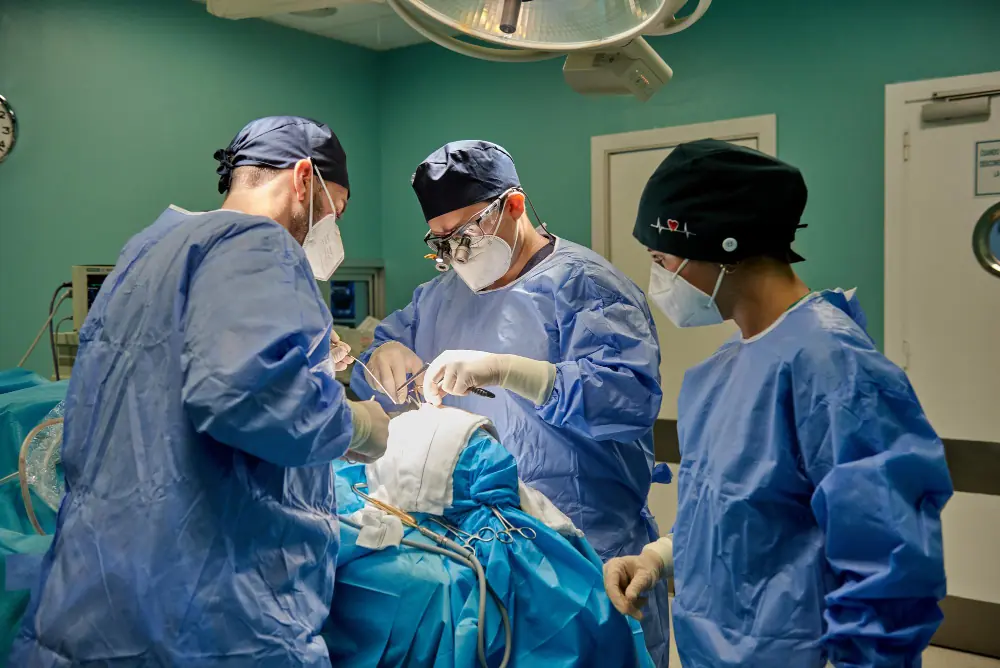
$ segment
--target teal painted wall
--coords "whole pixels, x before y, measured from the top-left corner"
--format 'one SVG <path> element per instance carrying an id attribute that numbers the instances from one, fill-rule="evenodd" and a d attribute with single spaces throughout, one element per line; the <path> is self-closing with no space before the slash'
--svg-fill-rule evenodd
<path id="1" fill-rule="evenodd" d="M 428 153 L 449 140 L 480 138 L 500 142 L 513 153 L 523 184 L 554 233 L 588 245 L 590 240 L 590 136 L 772 113 L 778 116 L 778 155 L 803 169 L 811 194 L 797 248 L 810 260 L 798 267 L 813 288 L 857 286 L 876 338 L 881 343 L 883 314 L 883 162 L 884 88 L 887 83 L 1000 70 L 1000 1 L 964 0 L 944 4 L 930 0 L 889 1 L 717 0 L 700 23 L 684 33 L 650 41 L 675 70 L 675 79 L 645 105 L 625 98 L 586 99 L 572 92 L 562 81 L 561 60 L 532 64 L 492 64 L 461 57 L 431 45 L 387 53 L 382 65 L 381 112 L 383 247 L 388 268 L 388 301 L 391 308 L 406 305 L 415 284 L 434 275 L 420 240 L 426 228 L 408 182 L 415 167 Z"/>
<path id="2" fill-rule="evenodd" d="M 377 98 L 378 54 L 258 21 L 229 22 L 209 16 L 202 5 L 185 0 L 0 0 L 0 90 L 13 104 L 22 124 L 17 148 L 0 167 L 0 368 L 14 367 L 45 319 L 52 289 L 68 278 L 72 264 L 113 263 L 127 238 L 146 226 L 171 202 L 196 211 L 220 205 L 212 156 L 250 119 L 274 113 L 311 116 L 329 123 L 341 138 L 349 155 L 353 195 L 343 232 L 353 258 L 381 256 Z M 47 340 L 42 341 L 27 366 L 46 375 L 52 371 Z"/>
<path id="3" fill-rule="evenodd" d="M 813 288 L 857 285 L 877 340 L 882 337 L 883 97 L 886 83 L 1000 70 L 1000 1 L 958 0 L 947 7 L 931 0 L 804 2 L 800 0 L 718 0 L 700 24 L 685 33 L 651 41 L 676 71 L 676 80 L 645 105 L 628 98 L 584 98 L 564 86 L 560 61 L 515 65 L 480 62 L 428 45 L 378 54 L 255 21 L 231 22 L 215 19 L 190 0 L 2 0 L 0 7 L 0 90 L 11 99 L 23 122 L 18 148 L 0 168 L 0 369 L 15 365 L 44 319 L 51 289 L 66 279 L 72 263 L 113 263 L 122 244 L 171 202 L 196 210 L 218 206 L 211 152 L 224 145 L 246 120 L 265 114 L 292 113 L 314 116 L 332 124 L 348 148 L 354 195 L 343 231 L 350 258 L 385 258 L 390 308 L 405 306 L 415 285 L 435 275 L 420 239 L 426 229 L 408 182 L 414 168 L 427 154 L 448 140 L 485 137 L 510 148 L 535 206 L 556 233 L 584 244 L 590 239 L 589 140 L 597 135 L 770 113 L 777 113 L 779 155 L 804 169 L 811 197 L 798 247 L 809 259 L 800 269 Z M 51 370 L 44 342 L 28 366 L 47 374 Z"/>

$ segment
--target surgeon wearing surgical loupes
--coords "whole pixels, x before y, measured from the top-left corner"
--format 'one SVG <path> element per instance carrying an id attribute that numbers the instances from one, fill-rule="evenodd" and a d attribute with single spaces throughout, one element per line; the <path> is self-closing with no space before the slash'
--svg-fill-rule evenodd
<path id="1" fill-rule="evenodd" d="M 678 653 L 685 668 L 820 668 L 830 662 L 837 667 L 915 667 L 943 617 L 937 603 L 946 594 L 940 512 L 953 491 L 941 444 L 903 372 L 876 350 L 854 291 L 811 292 L 791 268 L 801 258 L 790 248 L 806 202 L 806 186 L 798 169 L 762 153 L 711 139 L 677 146 L 650 178 L 641 198 L 633 235 L 652 252 L 653 262 L 648 296 L 677 327 L 700 327 L 734 320 L 741 331 L 713 355 L 686 373 L 677 405 L 681 460 L 678 478 L 678 509 L 673 535 L 647 546 L 640 555 L 613 560 L 605 566 L 606 590 L 619 611 L 635 615 L 644 591 L 673 570 L 675 581 L 673 612 Z"/>
<path id="2" fill-rule="evenodd" d="M 328 126 L 298 117 L 268 117 L 251 122 L 216 156 L 223 207 L 197 214 L 172 207 L 127 243 L 80 330 L 80 345 L 68 390 L 62 455 L 67 488 L 52 541 L 8 665 L 24 668 L 57 666 L 330 667 L 328 652 L 320 633 L 330 611 L 339 536 L 331 461 L 344 456 L 369 460 L 385 452 L 389 418 L 375 402 L 349 402 L 333 374 L 346 355 L 346 346 L 331 346 L 332 319 L 315 282 L 329 278 L 344 256 L 337 219 L 347 204 L 349 186 L 345 151 Z"/>
<path id="3" fill-rule="evenodd" d="M 431 364 L 415 384 L 430 403 L 453 405 L 491 418 L 504 445 L 516 456 L 520 478 L 548 496 L 581 529 L 603 559 L 636 553 L 659 533 L 646 507 L 653 466 L 652 428 L 660 407 L 659 346 L 647 303 L 640 289 L 596 253 L 533 226 L 526 212 L 527 200 L 509 152 L 486 141 L 461 141 L 444 145 L 418 166 L 411 182 L 430 228 L 425 240 L 440 267 L 451 270 L 416 289 L 411 303 L 385 320 L 376 330 L 374 346 L 361 357 L 384 387 L 399 388 L 429 360 Z M 668 640 L 667 590 L 662 584 L 650 604 L 645 622 L 646 639 L 657 665 L 666 665 Z M 360 397 L 373 395 L 363 370 L 355 367 L 351 385 Z M 474 387 L 495 393 L 495 399 L 470 393 Z M 408 395 L 404 386 L 395 400 L 402 404 Z"/>

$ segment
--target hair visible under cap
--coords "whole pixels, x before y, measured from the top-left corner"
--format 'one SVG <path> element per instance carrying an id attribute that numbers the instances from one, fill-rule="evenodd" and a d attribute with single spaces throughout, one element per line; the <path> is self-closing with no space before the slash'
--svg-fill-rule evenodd
<path id="1" fill-rule="evenodd" d="M 236 168 L 233 172 L 231 186 L 231 190 L 240 189 L 254 189 L 263 185 L 273 180 L 282 170 L 275 168 L 251 165 Z"/>

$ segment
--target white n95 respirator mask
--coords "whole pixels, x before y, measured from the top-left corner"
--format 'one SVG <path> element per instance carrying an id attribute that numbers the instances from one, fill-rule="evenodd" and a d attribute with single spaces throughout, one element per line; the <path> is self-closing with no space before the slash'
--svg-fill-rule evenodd
<path id="1" fill-rule="evenodd" d="M 310 180 L 310 190 L 309 197 L 310 205 L 309 216 L 310 226 L 302 246 L 316 279 L 323 281 L 329 280 L 344 259 L 345 253 L 337 218 L 336 207 L 323 179 L 317 168 L 313 166 L 315 177 Z M 332 212 L 313 224 L 313 183 L 319 181 L 329 202 Z"/>
<path id="2" fill-rule="evenodd" d="M 513 261 L 514 251 L 518 242 L 520 225 L 514 220 L 515 230 L 513 246 L 509 244 L 502 238 L 494 234 L 488 234 L 473 238 L 469 246 L 468 258 L 463 262 L 455 258 L 450 265 L 473 292 L 479 293 L 503 277 L 509 270 Z M 503 212 L 506 201 L 506 197 L 497 201 L 500 208 L 497 228 L 503 221 Z"/>
<path id="3" fill-rule="evenodd" d="M 720 267 L 720 273 L 712 295 L 708 295 L 688 282 L 680 274 L 689 261 L 684 259 L 676 273 L 672 273 L 656 263 L 652 263 L 648 295 L 649 299 L 665 314 L 676 327 L 683 328 L 721 324 L 724 320 L 715 302 L 715 298 L 725 274 L 725 270 Z"/>
<path id="4" fill-rule="evenodd" d="M 513 257 L 513 248 L 500 237 L 489 235 L 480 238 L 470 250 L 468 259 L 464 262 L 453 261 L 451 266 L 472 291 L 479 292 L 490 286 L 506 274 L 511 265 Z"/>

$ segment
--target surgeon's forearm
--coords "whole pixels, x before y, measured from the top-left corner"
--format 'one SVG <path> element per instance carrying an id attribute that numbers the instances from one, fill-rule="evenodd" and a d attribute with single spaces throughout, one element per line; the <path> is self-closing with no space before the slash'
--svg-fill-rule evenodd
<path id="1" fill-rule="evenodd" d="M 662 394 L 657 380 L 628 367 L 609 368 L 598 364 L 588 358 L 558 363 L 552 391 L 546 402 L 538 407 L 538 415 L 549 424 L 562 428 L 570 428 L 586 437 L 601 441 L 607 440 L 628 441 L 648 436 L 658 415 Z"/>
<path id="2" fill-rule="evenodd" d="M 536 360 L 512 355 L 503 355 L 505 373 L 500 383 L 502 387 L 523 397 L 537 406 L 545 404 L 551 395 L 556 375 L 556 367 L 549 362 Z"/>
<path id="3" fill-rule="evenodd" d="M 199 433 L 207 433 L 219 442 L 238 448 L 261 459 L 280 466 L 292 467 L 316 464 L 340 458 L 348 448 L 352 432 L 351 420 L 342 390 L 330 374 L 314 372 L 304 366 L 295 373 L 251 391 L 237 387 L 236 383 L 216 375 L 200 374 L 196 382 L 189 382 L 185 387 L 183 398 L 189 419 Z"/>

